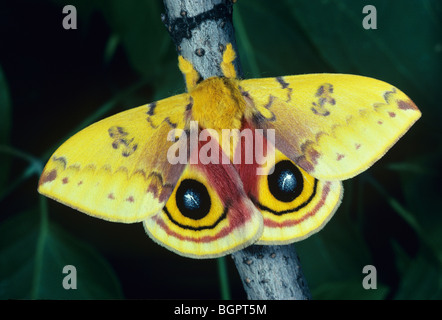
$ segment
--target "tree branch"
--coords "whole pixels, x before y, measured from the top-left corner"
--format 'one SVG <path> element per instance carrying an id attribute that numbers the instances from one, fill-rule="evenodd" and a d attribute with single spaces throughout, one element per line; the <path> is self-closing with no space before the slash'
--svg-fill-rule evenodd
<path id="1" fill-rule="evenodd" d="M 215 76 L 223 76 L 219 65 L 222 61 L 222 55 L 226 44 L 231 42 L 235 49 L 236 45 L 232 20 L 232 3 L 228 0 L 164 0 L 166 12 L 162 16 L 163 23 L 165 24 L 176 46 L 177 52 L 192 63 L 203 79 Z M 234 64 L 236 70 L 240 72 L 239 59 L 237 58 Z"/>
<path id="2" fill-rule="evenodd" d="M 232 42 L 234 49 L 238 52 L 234 35 L 234 30 L 232 20 L 232 0 L 164 0 L 166 13 L 161 17 L 176 46 L 178 53 L 192 63 L 194 67 L 204 79 L 215 76 L 222 76 L 220 65 L 225 45 Z M 302 273 L 299 260 L 293 246 L 259 246 L 255 245 L 231 254 L 236 265 L 245 290 L 249 299 L 310 299 L 311 297 L 306 281 Z M 238 56 L 234 63 L 238 76 L 242 75 Z"/>

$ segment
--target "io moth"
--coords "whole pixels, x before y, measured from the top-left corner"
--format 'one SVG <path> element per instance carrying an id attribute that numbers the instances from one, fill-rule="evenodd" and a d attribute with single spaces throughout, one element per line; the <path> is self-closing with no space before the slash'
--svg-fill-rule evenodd
<path id="1" fill-rule="evenodd" d="M 220 67 L 224 76 L 202 80 L 189 61 L 179 56 L 179 66 L 185 77 L 188 92 L 122 112 L 91 125 L 70 138 L 52 155 L 41 175 L 38 188 L 40 193 L 92 216 L 112 221 L 127 223 L 142 222 L 147 233 L 154 241 L 181 255 L 194 258 L 211 258 L 225 255 L 253 244 L 286 244 L 301 240 L 320 230 L 329 220 L 339 206 L 343 193 L 342 180 L 350 178 L 365 170 L 381 157 L 411 126 L 422 115 L 414 103 L 400 90 L 385 82 L 361 76 L 341 74 L 313 74 L 242 80 L 237 79 L 233 64 L 236 54 L 229 43 L 225 49 Z M 244 162 L 246 152 L 255 150 L 256 145 L 250 145 L 241 134 L 247 131 L 267 148 L 260 158 Z M 170 150 L 186 150 L 185 159 L 194 161 L 170 163 Z M 200 133 L 205 132 L 205 140 L 194 143 L 189 135 L 192 127 Z M 198 156 L 211 143 L 210 159 L 219 161 L 203 161 Z M 227 128 L 234 133 L 226 138 L 221 132 Z M 269 139 L 269 132 L 274 132 L 274 139 Z"/>

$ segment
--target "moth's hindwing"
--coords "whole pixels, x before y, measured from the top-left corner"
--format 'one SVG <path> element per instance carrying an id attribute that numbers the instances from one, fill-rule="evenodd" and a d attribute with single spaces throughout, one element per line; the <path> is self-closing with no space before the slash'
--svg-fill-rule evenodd
<path id="1" fill-rule="evenodd" d="M 269 175 L 262 175 L 258 178 L 255 199 L 256 205 L 262 213 L 264 221 L 264 231 L 257 244 L 287 244 L 304 239 L 320 230 L 331 218 L 337 209 L 341 201 L 343 193 L 342 183 L 338 181 L 325 181 L 314 178 L 277 150 L 273 172 Z"/>
<path id="2" fill-rule="evenodd" d="M 222 256 L 252 244 L 262 235 L 262 215 L 247 196 L 244 191 L 238 173 L 232 164 L 220 164 L 188 164 L 165 206 L 158 214 L 144 221 L 145 230 L 152 239 L 160 244 L 181 255 L 196 258 L 210 258 Z"/>

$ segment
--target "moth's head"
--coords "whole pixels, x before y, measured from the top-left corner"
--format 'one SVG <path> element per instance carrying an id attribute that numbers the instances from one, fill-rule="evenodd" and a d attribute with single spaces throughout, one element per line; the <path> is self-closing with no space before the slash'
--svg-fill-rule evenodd
<path id="1" fill-rule="evenodd" d="M 204 80 L 197 85 L 194 89 L 189 92 L 193 100 L 192 112 L 192 116 L 195 121 L 198 121 L 200 126 L 204 128 L 217 130 L 219 132 L 223 129 L 241 129 L 241 122 L 245 108 L 245 104 L 238 86 L 238 80 L 221 77 L 213 77 Z"/>

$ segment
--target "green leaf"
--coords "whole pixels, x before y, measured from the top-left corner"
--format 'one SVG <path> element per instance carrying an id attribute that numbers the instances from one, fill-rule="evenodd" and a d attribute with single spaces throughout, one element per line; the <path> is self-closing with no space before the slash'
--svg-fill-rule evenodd
<path id="1" fill-rule="evenodd" d="M 101 9 L 104 15 L 114 32 L 118 37 L 128 56 L 130 62 L 134 69 L 145 76 L 159 76 L 162 71 L 164 57 L 168 50 L 173 47 L 172 42 L 165 27 L 161 22 L 161 13 L 163 9 L 162 1 L 157 0 L 153 1 L 138 0 L 130 1 L 111 0 L 101 5 Z"/>
<path id="2" fill-rule="evenodd" d="M 264 77 L 299 74 L 309 72 L 321 72 L 330 71 L 330 66 L 317 54 L 317 49 L 306 36 L 296 20 L 291 13 L 290 5 L 282 2 L 274 3 L 264 0 L 250 1 L 237 1 L 234 7 L 233 18 L 240 59 L 242 63 L 244 78 Z"/>
<path id="3" fill-rule="evenodd" d="M 118 44 L 123 47 L 134 70 L 146 77 L 160 77 L 163 71 L 163 64 L 168 51 L 173 50 L 172 42 L 165 27 L 161 21 L 161 14 L 163 10 L 163 3 L 159 0 L 148 1 L 144 0 L 133 0 L 129 1 L 111 0 L 100 0 L 96 1 L 82 0 L 74 0 L 68 3 L 74 5 L 77 9 L 77 14 L 83 25 L 78 28 L 84 32 L 87 28 L 93 12 L 100 12 L 104 17 L 112 30 L 112 34 L 108 41 L 103 55 L 105 63 L 109 62 Z M 66 1 L 62 0 L 51 0 L 62 6 L 66 5 Z"/>
<path id="4" fill-rule="evenodd" d="M 2 68 L 0 65 L 0 145 L 9 145 L 12 118 L 11 120 L 11 103 L 8 85 Z M 0 166 L 0 190 L 4 187 L 9 175 L 9 171 L 10 163 L 11 159 L 6 155 L 2 153 L 0 156 L 1 165 Z"/>
<path id="5" fill-rule="evenodd" d="M 330 283 L 338 281 L 346 281 L 350 278 L 356 278 L 362 281 L 363 275 L 362 270 L 365 265 L 369 265 L 373 263 L 369 250 L 362 236 L 362 231 L 358 228 L 358 224 L 350 216 L 348 210 L 347 202 L 351 200 L 351 194 L 347 193 L 343 203 L 334 216 L 320 232 L 303 241 L 295 244 L 308 284 L 312 291 L 318 288 L 324 283 Z"/>
<path id="6" fill-rule="evenodd" d="M 321 300 L 325 299 L 332 300 L 381 300 L 385 298 L 388 293 L 388 288 L 383 285 L 378 283 L 376 289 L 364 289 L 362 285 L 362 280 L 356 280 L 352 281 L 346 280 L 348 281 L 330 282 L 322 284 L 313 291 L 312 292 L 312 296 L 314 299 Z"/>
<path id="7" fill-rule="evenodd" d="M 117 48 L 120 42 L 118 35 L 114 34 L 112 34 L 107 41 L 106 47 L 105 47 L 103 59 L 105 65 L 108 65 L 114 56 Z"/>
<path id="8" fill-rule="evenodd" d="M 435 249 L 436 247 L 441 255 L 442 253 L 442 239 L 441 235 L 442 223 L 442 217 L 441 212 L 442 200 L 440 196 L 442 193 L 440 182 L 442 175 L 440 168 L 441 151 L 421 156 L 413 160 L 414 166 L 425 168 L 426 172 L 422 173 L 404 172 L 400 172 L 401 184 L 407 201 L 407 205 L 415 214 L 414 218 L 418 221 L 425 233 L 425 236 Z"/>
<path id="9" fill-rule="evenodd" d="M 220 295 L 222 300 L 231 300 L 230 288 L 226 261 L 226 257 L 221 257 L 217 259 L 218 272 L 220 291 Z"/>
<path id="10" fill-rule="evenodd" d="M 408 263 L 408 267 L 402 276 L 400 285 L 394 299 L 402 300 L 406 299 L 423 300 L 434 299 L 438 300 L 442 299 L 442 269 L 440 264 L 435 264 L 430 261 L 428 261 L 424 254 L 421 252 Z"/>
<path id="11" fill-rule="evenodd" d="M 361 13 L 367 2 L 362 0 L 351 1 L 333 0 L 316 2 L 305 0 L 300 1 L 285 1 L 291 8 L 291 12 L 326 61 L 332 65 L 338 72 L 361 74 L 379 78 L 399 86 L 398 82 L 420 93 L 432 92 L 437 89 L 442 77 L 441 73 L 433 70 L 441 70 L 442 62 L 437 45 L 440 41 L 440 32 L 442 28 L 441 20 L 437 18 L 441 12 L 441 8 L 437 1 L 416 1 L 412 0 L 390 1 L 375 0 L 368 3 L 376 8 L 377 18 L 377 29 L 365 30 L 362 25 L 363 18 L 368 14 Z"/>
<path id="12" fill-rule="evenodd" d="M 87 245 L 69 235 L 57 225 L 48 222 L 46 217 L 35 211 L 31 211 L 15 215 L 0 226 L 0 299 L 115 299 L 122 298 L 121 289 L 114 273 L 109 266 L 97 252 Z M 77 277 L 77 289 L 65 290 L 62 284 L 64 277 L 69 275 L 63 273 L 63 269 L 67 264 L 76 267 Z"/>

